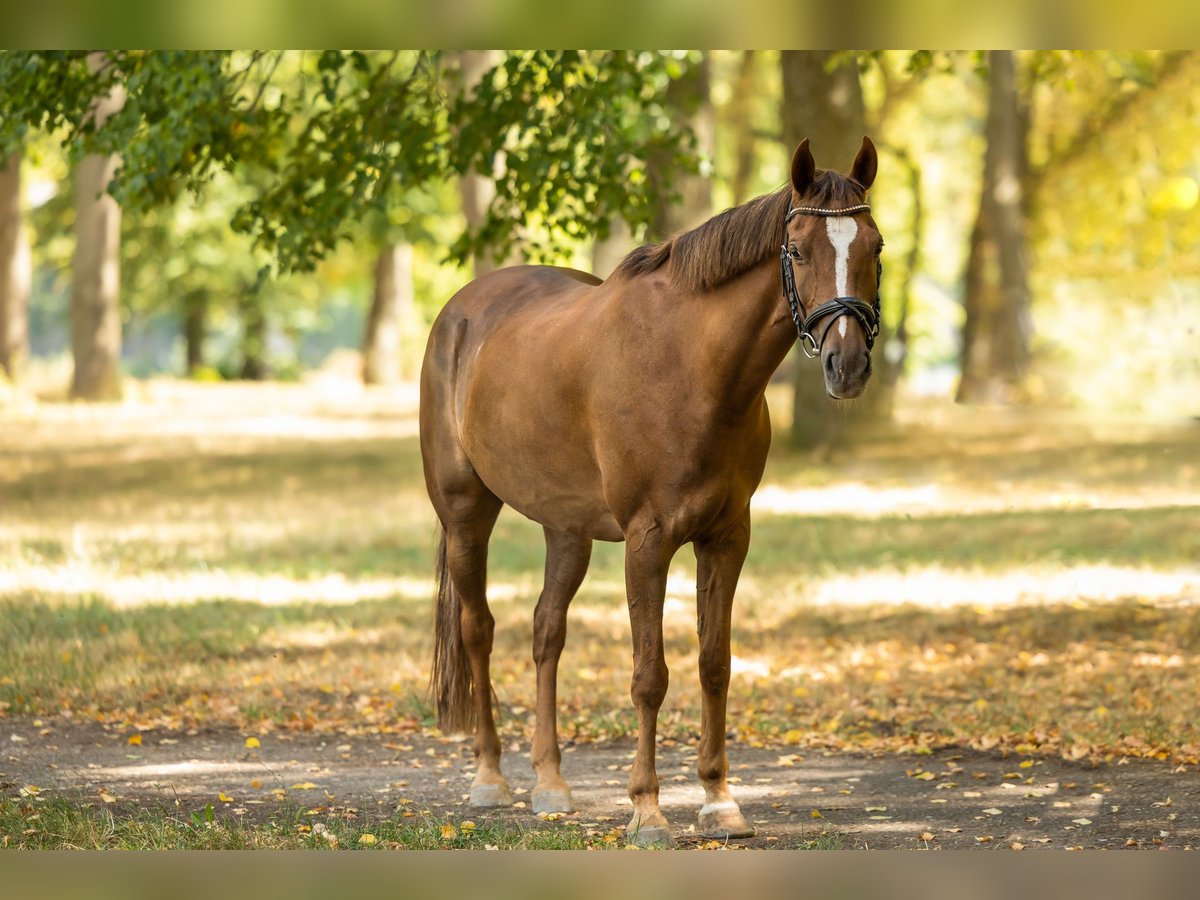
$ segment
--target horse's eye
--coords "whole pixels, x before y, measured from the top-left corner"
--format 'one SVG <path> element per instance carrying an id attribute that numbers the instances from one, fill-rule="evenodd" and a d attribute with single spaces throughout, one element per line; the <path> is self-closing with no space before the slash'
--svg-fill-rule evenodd
<path id="1" fill-rule="evenodd" d="M 790 246 L 788 252 L 789 257 L 794 261 L 801 264 L 805 262 L 805 258 L 795 246 Z"/>

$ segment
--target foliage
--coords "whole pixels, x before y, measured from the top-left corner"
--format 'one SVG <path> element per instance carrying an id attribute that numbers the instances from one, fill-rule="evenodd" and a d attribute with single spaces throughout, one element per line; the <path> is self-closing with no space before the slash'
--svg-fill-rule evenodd
<path id="1" fill-rule="evenodd" d="M 0 148 L 14 147 L 33 129 L 54 130 L 73 153 L 119 153 L 123 162 L 109 189 L 132 215 L 175 200 L 184 191 L 198 192 L 219 171 L 236 171 L 254 191 L 232 218 L 232 225 L 274 256 L 281 270 L 311 270 L 368 210 L 385 214 L 396 192 L 430 188 L 454 175 L 472 171 L 494 173 L 498 153 L 504 157 L 497 203 L 479 232 L 453 245 L 453 256 L 461 260 L 483 243 L 502 248 L 533 221 L 548 232 L 552 242 L 593 232 L 616 214 L 639 224 L 661 198 L 640 181 L 641 162 L 651 150 L 668 148 L 681 166 L 689 163 L 687 136 L 665 112 L 659 99 L 664 82 L 687 63 L 671 55 L 622 51 L 510 53 L 474 93 L 447 90 L 438 53 L 373 53 L 326 51 L 318 54 L 146 51 L 112 51 L 94 72 L 84 52 L 11 51 L 0 54 L 0 79 L 5 85 L 5 113 L 0 119 Z M 97 130 L 90 113 L 97 99 L 118 88 L 125 92 L 125 106 Z"/>

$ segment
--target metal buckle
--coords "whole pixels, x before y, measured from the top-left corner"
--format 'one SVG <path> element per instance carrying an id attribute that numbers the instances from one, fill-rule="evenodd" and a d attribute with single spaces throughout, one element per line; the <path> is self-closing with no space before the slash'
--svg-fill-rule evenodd
<path id="1" fill-rule="evenodd" d="M 799 342 L 802 350 L 809 359 L 817 358 L 820 354 L 820 349 L 814 337 L 809 332 L 801 332 L 799 336 Z"/>

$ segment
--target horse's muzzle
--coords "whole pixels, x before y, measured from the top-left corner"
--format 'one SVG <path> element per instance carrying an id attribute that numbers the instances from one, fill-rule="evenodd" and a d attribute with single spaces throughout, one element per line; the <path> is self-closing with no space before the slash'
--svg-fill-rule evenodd
<path id="1" fill-rule="evenodd" d="M 832 349 L 824 356 L 823 365 L 826 390 L 832 399 L 853 399 L 859 397 L 864 391 L 871 373 L 871 365 L 870 352 L 863 350 L 846 353 L 838 349 Z"/>

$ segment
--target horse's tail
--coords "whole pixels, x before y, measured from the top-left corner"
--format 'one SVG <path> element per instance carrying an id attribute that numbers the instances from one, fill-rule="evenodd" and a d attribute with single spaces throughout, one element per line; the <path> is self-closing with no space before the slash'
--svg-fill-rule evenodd
<path id="1" fill-rule="evenodd" d="M 445 733 L 470 731 L 473 725 L 472 678 L 470 663 L 463 641 L 461 623 L 461 600 L 454 589 L 448 572 L 446 531 L 442 528 L 436 558 L 436 602 L 434 616 L 434 642 L 430 689 L 436 710 L 438 727 Z"/>

